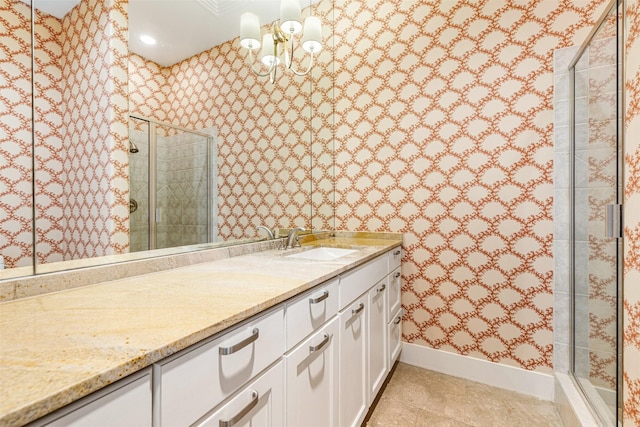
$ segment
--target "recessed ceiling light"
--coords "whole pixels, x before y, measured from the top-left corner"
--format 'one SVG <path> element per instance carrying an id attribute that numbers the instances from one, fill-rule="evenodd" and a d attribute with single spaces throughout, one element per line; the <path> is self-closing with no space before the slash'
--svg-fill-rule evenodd
<path id="1" fill-rule="evenodd" d="M 156 40 L 152 37 L 147 35 L 141 35 L 139 38 L 141 42 L 142 42 L 148 45 L 154 45 L 156 44 Z"/>

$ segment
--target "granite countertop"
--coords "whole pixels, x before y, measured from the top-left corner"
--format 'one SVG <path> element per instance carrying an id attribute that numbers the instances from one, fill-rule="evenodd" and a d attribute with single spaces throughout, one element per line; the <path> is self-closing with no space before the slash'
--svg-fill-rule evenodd
<path id="1" fill-rule="evenodd" d="M 355 253 L 330 261 L 313 261 L 286 257 L 299 249 L 284 251 L 270 250 L 82 287 L 70 290 L 0 303 L 0 426 L 23 425 L 85 396 L 298 294 L 401 244 L 401 238 L 387 238 L 334 237 L 312 242 L 313 246 L 347 247 L 357 249 Z"/>

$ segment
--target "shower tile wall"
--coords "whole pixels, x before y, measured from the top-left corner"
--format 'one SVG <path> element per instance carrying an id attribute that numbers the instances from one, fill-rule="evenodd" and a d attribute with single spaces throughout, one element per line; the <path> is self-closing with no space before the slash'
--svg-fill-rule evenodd
<path id="1" fill-rule="evenodd" d="M 138 147 L 139 153 L 129 153 L 130 165 L 130 190 L 131 198 L 137 202 L 137 211 L 130 213 L 130 251 L 135 252 L 149 249 L 149 198 L 148 194 L 149 188 L 149 148 L 148 123 L 132 119 L 130 125 L 129 136 L 131 141 Z"/>
<path id="2" fill-rule="evenodd" d="M 556 50 L 554 58 L 554 209 L 553 213 L 554 221 L 554 356 L 553 364 L 555 370 L 566 374 L 570 369 L 571 336 L 570 325 L 570 309 L 571 305 L 570 284 L 570 229 L 571 225 L 570 206 L 570 126 L 570 112 L 569 108 L 570 88 L 568 66 L 578 50 L 577 46 Z M 577 67 L 580 73 L 584 75 L 585 64 L 581 62 Z"/>
<path id="3" fill-rule="evenodd" d="M 171 136 L 158 136 L 157 147 L 157 185 L 156 244 L 157 248 L 169 247 L 199 243 L 204 243 L 208 241 L 208 202 L 207 181 L 208 177 L 207 162 L 207 140 L 201 136 L 185 133 L 179 133 Z"/>

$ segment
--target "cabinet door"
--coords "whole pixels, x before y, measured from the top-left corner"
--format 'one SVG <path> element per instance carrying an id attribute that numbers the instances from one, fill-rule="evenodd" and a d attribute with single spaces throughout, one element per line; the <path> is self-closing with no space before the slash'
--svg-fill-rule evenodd
<path id="1" fill-rule="evenodd" d="M 387 371 L 387 323 L 386 319 L 387 277 L 369 290 L 368 301 L 369 306 L 368 315 L 368 339 L 369 343 L 368 348 L 368 403 L 371 403 L 380 389 L 386 377 Z"/>
<path id="2" fill-rule="evenodd" d="M 391 319 L 391 316 L 400 308 L 401 302 L 401 273 L 400 268 L 396 268 L 389 276 L 388 297 L 388 319 Z"/>
<path id="3" fill-rule="evenodd" d="M 389 359 L 388 369 L 389 371 L 397 359 L 400 353 L 401 349 L 401 337 L 402 315 L 402 309 L 399 309 L 392 318 L 388 325 Z"/>
<path id="4" fill-rule="evenodd" d="M 339 372 L 339 418 L 341 427 L 354 426 L 359 426 L 367 412 L 367 387 L 366 383 L 367 351 L 367 332 L 368 294 L 365 293 L 340 313 L 339 319 L 340 323 Z"/>
<path id="5" fill-rule="evenodd" d="M 300 426 L 311 427 L 320 427 L 337 426 L 338 412 L 337 390 L 338 384 L 337 348 L 338 344 L 338 321 L 336 317 L 297 347 L 289 354 L 285 356 L 286 370 L 286 414 L 287 426 L 294 427 Z"/>
<path id="6" fill-rule="evenodd" d="M 266 372 L 253 381 L 236 394 L 202 422 L 195 424 L 202 427 L 229 427 L 233 426 L 260 427 L 280 427 L 284 425 L 284 373 L 283 362 L 280 361 Z"/>
<path id="7" fill-rule="evenodd" d="M 152 425 L 152 409 L 151 370 L 147 369 L 141 374 L 135 374 L 72 404 L 65 408 L 29 425 L 29 427 L 43 426 L 58 427 L 98 427 L 121 426 L 138 426 L 143 427 Z"/>
<path id="8" fill-rule="evenodd" d="M 392 250 L 388 252 L 389 259 L 388 266 L 388 271 L 392 271 L 400 267 L 401 263 L 402 255 L 402 251 L 401 247 L 397 247 Z"/>

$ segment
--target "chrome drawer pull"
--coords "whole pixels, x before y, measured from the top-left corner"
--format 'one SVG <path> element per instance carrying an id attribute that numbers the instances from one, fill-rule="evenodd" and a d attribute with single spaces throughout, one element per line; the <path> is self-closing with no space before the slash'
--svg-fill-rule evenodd
<path id="1" fill-rule="evenodd" d="M 395 325 L 397 325 L 401 322 L 401 318 L 403 317 L 399 316 L 398 316 L 394 322 Z"/>
<path id="2" fill-rule="evenodd" d="M 236 352 L 257 340 L 259 336 L 259 328 L 253 328 L 252 335 L 239 342 L 238 343 L 228 347 L 219 347 L 219 355 L 228 355 L 232 354 Z"/>
<path id="3" fill-rule="evenodd" d="M 384 284 L 379 288 L 378 288 L 376 292 L 379 293 L 383 292 L 386 288 L 386 284 Z"/>
<path id="4" fill-rule="evenodd" d="M 352 309 L 352 315 L 355 315 L 361 312 L 364 308 L 364 303 L 360 303 L 357 309 Z"/>
<path id="5" fill-rule="evenodd" d="M 328 343 L 329 339 L 329 335 L 326 333 L 325 332 L 323 341 L 321 342 L 317 345 L 313 346 L 309 346 L 309 351 L 311 352 L 315 352 L 320 350 L 321 349 Z"/>
<path id="6" fill-rule="evenodd" d="M 402 275 L 401 274 L 400 272 L 396 272 L 394 275 L 394 278 L 398 278 Z"/>
<path id="7" fill-rule="evenodd" d="M 325 290 L 321 296 L 314 298 L 309 298 L 309 303 L 314 304 L 318 303 L 327 299 L 329 295 L 329 291 L 327 290 Z"/>
<path id="8" fill-rule="evenodd" d="M 399 249 L 397 250 L 392 254 L 396 255 L 396 256 L 401 254 L 401 250 Z"/>
<path id="9" fill-rule="evenodd" d="M 228 420 L 219 420 L 219 427 L 231 427 L 235 425 L 256 406 L 259 400 L 259 396 L 258 391 L 252 390 L 252 399 L 250 403 L 246 406 L 238 413 L 235 416 Z"/>

